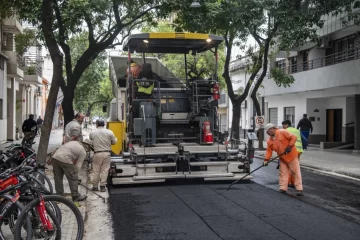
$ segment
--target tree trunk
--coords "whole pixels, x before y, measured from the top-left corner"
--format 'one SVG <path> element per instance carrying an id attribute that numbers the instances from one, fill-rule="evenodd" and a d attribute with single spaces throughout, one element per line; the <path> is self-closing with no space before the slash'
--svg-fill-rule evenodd
<path id="1" fill-rule="evenodd" d="M 59 75 L 61 80 L 62 76 L 62 58 L 53 62 L 53 77 L 52 82 L 49 93 L 45 114 L 43 126 L 41 130 L 41 134 L 40 141 L 37 154 L 37 160 L 39 164 L 44 164 L 46 159 L 46 155 L 48 154 L 48 148 L 52 126 L 56 104 L 58 92 L 60 87 L 58 83 Z"/>
<path id="2" fill-rule="evenodd" d="M 262 72 L 255 85 L 251 94 L 251 97 L 253 101 L 254 107 L 256 111 L 256 116 L 261 116 L 261 109 L 260 104 L 257 98 L 257 92 L 263 81 L 266 75 L 268 67 L 268 54 L 269 52 L 270 42 L 272 38 L 270 35 L 266 40 L 265 42 L 264 49 L 264 53 L 262 57 L 263 58 L 262 71 Z M 264 148 L 263 146 L 264 136 L 263 129 L 264 128 L 260 127 L 261 134 L 259 131 L 259 150 Z"/>
<path id="3" fill-rule="evenodd" d="M 74 116 L 73 102 L 74 96 L 74 90 L 72 90 L 67 87 L 64 89 L 63 90 L 64 98 L 62 104 L 64 115 L 64 127 L 71 121 L 73 120 Z"/>
<path id="4" fill-rule="evenodd" d="M 53 9 L 52 0 L 43 0 L 42 7 L 42 25 L 41 25 L 46 44 L 49 50 L 53 63 L 53 77 L 50 90 L 45 113 L 44 122 L 37 155 L 37 160 L 38 164 L 44 164 L 45 162 L 49 144 L 50 134 L 52 127 L 52 123 L 54 115 L 56 105 L 57 97 L 60 85 L 63 81 L 63 57 L 61 52 L 58 47 L 55 37 L 53 33 Z"/>
<path id="5" fill-rule="evenodd" d="M 241 109 L 241 105 L 243 101 L 239 98 L 234 101 L 232 101 L 233 107 L 232 112 L 233 110 L 232 123 L 231 130 L 231 134 L 232 138 L 236 139 L 240 139 L 240 127 Z"/>
<path id="6" fill-rule="evenodd" d="M 256 96 L 254 97 L 253 93 L 251 96 L 251 97 L 253 101 L 254 107 L 255 108 L 256 116 L 262 116 L 262 114 L 260 104 Z M 264 148 L 263 144 L 264 140 L 264 127 L 263 129 L 262 125 L 258 131 L 259 135 L 258 133 L 259 139 L 258 137 L 259 143 L 258 149 L 260 150 L 263 150 Z"/>

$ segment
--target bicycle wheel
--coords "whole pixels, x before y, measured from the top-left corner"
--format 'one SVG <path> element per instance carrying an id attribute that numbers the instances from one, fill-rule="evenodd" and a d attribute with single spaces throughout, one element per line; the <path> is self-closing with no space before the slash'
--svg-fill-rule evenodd
<path id="1" fill-rule="evenodd" d="M 53 189 L 53 185 L 52 185 L 51 181 L 45 173 L 40 170 L 37 171 L 31 174 L 31 176 L 41 181 L 43 186 L 44 186 L 46 190 L 52 194 L 54 193 Z M 28 169 L 29 170 L 33 169 L 33 167 L 27 166 L 25 166 L 24 169 Z"/>
<path id="2" fill-rule="evenodd" d="M 53 229 L 46 231 L 44 227 L 43 223 L 39 214 L 36 207 L 29 209 L 28 213 L 23 215 L 23 219 L 21 213 L 17 221 L 16 230 L 20 231 L 20 235 L 17 237 L 15 232 L 15 239 L 23 240 L 40 239 L 48 240 L 52 239 L 57 240 L 62 240 L 62 233 L 59 221 L 52 210 L 45 205 L 46 213 L 51 224 Z"/>
<path id="3" fill-rule="evenodd" d="M 39 169 L 36 173 L 36 177 L 39 179 L 44 179 L 44 182 L 43 183 L 46 189 L 47 190 L 52 194 L 54 193 L 53 189 L 53 185 L 52 185 L 51 181 L 45 173 L 40 170 Z"/>
<path id="4" fill-rule="evenodd" d="M 14 203 L 9 199 L 5 200 L 3 200 L 0 206 L 1 210 L 1 211 L 5 211 L 3 217 L 0 221 L 0 239 L 5 239 L 3 240 L 9 239 L 9 240 L 14 238 L 15 229 L 15 225 L 19 215 L 24 207 L 20 201 L 15 201 Z M 30 224 L 30 219 L 27 219 L 29 224 Z"/>
<path id="5" fill-rule="evenodd" d="M 54 195 L 50 195 L 48 196 L 43 196 L 46 206 L 49 201 L 55 203 L 59 208 L 61 212 L 62 219 L 60 223 L 61 233 L 61 239 L 82 240 L 84 233 L 84 221 L 82 216 L 79 210 L 72 201 L 63 197 Z M 40 202 L 40 199 L 35 199 L 26 206 L 21 213 L 16 224 L 15 235 L 15 239 L 21 239 L 22 226 L 23 220 L 24 222 L 26 216 L 28 216 L 29 212 L 34 211 Z M 56 221 L 60 222 L 58 219 Z M 52 212 L 54 211 L 48 210 Z M 46 208 L 49 209 L 49 207 Z"/>

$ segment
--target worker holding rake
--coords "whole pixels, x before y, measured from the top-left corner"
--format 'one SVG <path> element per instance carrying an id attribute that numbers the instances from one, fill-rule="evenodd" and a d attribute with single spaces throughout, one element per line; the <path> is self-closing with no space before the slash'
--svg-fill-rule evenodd
<path id="1" fill-rule="evenodd" d="M 303 191 L 302 180 L 299 162 L 298 157 L 298 153 L 295 144 L 297 140 L 296 136 L 286 130 L 277 128 L 272 124 L 270 123 L 265 126 L 265 131 L 270 137 L 267 142 L 267 149 L 263 165 L 267 166 L 270 159 L 274 150 L 280 157 L 280 166 L 279 177 L 280 193 L 286 193 L 288 189 L 288 178 L 290 170 L 293 172 L 295 178 L 295 182 L 294 182 L 298 197 L 299 196 L 303 196 Z"/>

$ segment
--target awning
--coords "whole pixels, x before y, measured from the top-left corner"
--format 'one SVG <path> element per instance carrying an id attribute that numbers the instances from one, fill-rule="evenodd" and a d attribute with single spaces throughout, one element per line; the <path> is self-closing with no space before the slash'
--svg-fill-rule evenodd
<path id="1" fill-rule="evenodd" d="M 206 51 L 218 46 L 224 40 L 223 37 L 210 34 L 194 33 L 180 33 L 170 32 L 168 33 L 148 33 L 134 34 L 129 36 L 128 40 L 124 46 L 123 50 L 128 51 L 129 46 L 131 51 L 135 51 L 138 53 L 181 53 L 186 54 L 193 50 L 198 53 Z"/>

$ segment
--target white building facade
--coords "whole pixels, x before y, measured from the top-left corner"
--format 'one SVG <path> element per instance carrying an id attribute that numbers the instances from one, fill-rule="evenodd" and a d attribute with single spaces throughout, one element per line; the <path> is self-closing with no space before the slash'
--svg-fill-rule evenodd
<path id="1" fill-rule="evenodd" d="M 326 21 L 324 27 L 317 32 L 321 37 L 321 44 L 309 43 L 295 50 L 295 54 L 290 58 L 279 60 L 272 64 L 272 67 L 277 67 L 294 77 L 295 82 L 288 88 L 278 87 L 271 78 L 265 79 L 263 96 L 265 97 L 265 109 L 266 121 L 281 126 L 282 121 L 288 119 L 296 126 L 305 113 L 312 122 L 314 130 L 309 139 L 309 143 L 325 145 L 329 143 L 355 143 L 355 149 L 360 150 L 360 54 L 360 27 L 351 23 L 345 27 L 342 23 L 344 16 L 323 17 Z"/>
<path id="2" fill-rule="evenodd" d="M 250 62 L 249 58 L 244 58 L 231 61 L 229 69 L 232 82 L 232 86 L 235 94 L 242 94 L 248 83 L 251 75 L 247 70 L 247 66 Z M 219 102 L 218 117 L 219 115 L 219 124 L 221 127 L 221 131 L 230 130 L 232 125 L 233 109 L 233 105 L 227 93 L 227 89 L 222 89 Z M 253 102 L 250 96 L 253 88 L 253 84 L 245 101 L 242 103 L 241 108 L 240 131 L 240 138 L 245 138 L 247 130 L 252 130 L 254 122 L 253 117 L 255 113 L 254 108 Z M 262 99 L 260 96 L 259 101 L 263 111 L 262 103 Z M 263 94 L 263 88 L 260 88 L 258 92 Z M 260 75 L 262 70 L 260 70 L 259 73 Z"/>
<path id="3" fill-rule="evenodd" d="M 17 16 L 13 16 L 2 21 L 0 25 L 0 134 L 0 143 L 8 141 L 13 141 L 22 136 L 21 128 L 23 121 L 27 118 L 29 114 L 34 114 L 36 117 L 44 114 L 44 106 L 47 100 L 48 87 L 49 81 L 42 79 L 43 60 L 41 56 L 41 50 L 38 43 L 31 47 L 22 55 L 17 52 L 15 41 L 15 34 L 23 34 L 23 28 L 22 21 L 17 18 Z"/>

